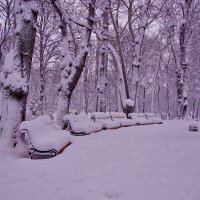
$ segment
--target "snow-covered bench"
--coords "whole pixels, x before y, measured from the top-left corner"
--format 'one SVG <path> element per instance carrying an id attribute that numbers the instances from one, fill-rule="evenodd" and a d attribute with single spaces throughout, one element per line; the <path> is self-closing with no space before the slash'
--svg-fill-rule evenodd
<path id="1" fill-rule="evenodd" d="M 199 122 L 197 121 L 191 121 L 189 125 L 189 130 L 195 132 L 197 132 L 199 129 Z"/>
<path id="2" fill-rule="evenodd" d="M 113 121 L 111 118 L 111 117 L 110 113 L 96 112 L 95 112 L 91 114 L 91 119 L 93 119 L 95 123 L 101 123 L 103 128 L 103 130 L 109 129 L 113 129 L 121 127 L 120 126 L 120 122 L 116 121 Z"/>
<path id="3" fill-rule="evenodd" d="M 149 119 L 148 120 L 145 113 L 129 113 L 128 118 L 133 120 L 134 121 L 136 125 L 147 125 L 155 123 L 152 121 L 154 120 Z"/>
<path id="4" fill-rule="evenodd" d="M 51 157 L 53 157 L 62 152 L 66 146 L 67 147 L 71 142 L 71 137 L 69 132 L 65 130 L 59 130 L 53 127 L 53 121 L 51 117 L 47 115 L 42 115 L 35 119 L 30 121 L 26 121 L 22 122 L 19 128 L 22 138 L 27 142 L 29 149 L 29 155 L 32 160 L 33 155 L 47 155 Z"/>
<path id="5" fill-rule="evenodd" d="M 84 114 L 75 115 L 73 114 L 68 114 L 63 117 L 63 119 L 67 128 L 67 130 L 69 130 L 72 135 L 87 135 L 91 133 L 101 131 L 102 129 L 102 124 L 97 122 L 92 121 L 88 115 Z"/>
<path id="6" fill-rule="evenodd" d="M 162 124 L 163 122 L 163 120 L 161 119 L 162 118 L 156 117 L 154 113 L 146 113 L 146 118 L 153 121 L 154 124 Z"/>
<path id="7" fill-rule="evenodd" d="M 136 125 L 135 121 L 130 119 L 127 119 L 126 114 L 122 112 L 110 112 L 111 119 L 114 121 L 118 121 L 119 122 L 121 127 L 125 127 L 129 126 Z"/>

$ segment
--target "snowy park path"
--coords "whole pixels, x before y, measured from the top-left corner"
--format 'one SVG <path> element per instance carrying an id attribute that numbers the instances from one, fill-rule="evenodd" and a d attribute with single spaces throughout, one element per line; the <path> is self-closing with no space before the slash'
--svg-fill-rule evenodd
<path id="1" fill-rule="evenodd" d="M 1 158 L 0 163 L 0 200 L 102 200 L 200 200 L 200 133 L 193 133 L 188 131 L 188 122 L 169 121 L 162 125 L 154 125 L 135 127 L 131 127 L 105 131 L 93 134 L 83 137 L 73 137 L 73 144 L 60 155 L 54 158 L 45 160 L 41 160 L 19 159 L 17 160 Z"/>

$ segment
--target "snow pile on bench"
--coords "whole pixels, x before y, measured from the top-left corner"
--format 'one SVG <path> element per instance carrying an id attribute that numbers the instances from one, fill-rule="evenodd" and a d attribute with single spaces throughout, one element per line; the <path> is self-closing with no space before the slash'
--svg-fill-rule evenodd
<path id="1" fill-rule="evenodd" d="M 147 120 L 148 119 L 153 120 L 153 123 L 156 124 L 162 124 L 163 122 L 163 120 L 161 118 L 157 117 L 156 116 L 154 113 L 146 113 Z"/>
<path id="2" fill-rule="evenodd" d="M 191 122 L 190 122 L 189 126 L 189 130 L 195 132 L 197 132 L 199 129 L 199 125 L 198 121 L 193 121 Z"/>
<path id="3" fill-rule="evenodd" d="M 108 129 L 112 129 L 119 128 L 120 126 L 120 122 L 116 121 L 113 121 L 111 118 L 111 117 L 110 113 L 96 112 L 95 112 L 91 114 L 91 118 L 93 119 L 95 123 L 97 122 L 102 124 L 104 130 Z"/>
<path id="4" fill-rule="evenodd" d="M 59 130 L 54 127 L 53 126 L 53 121 L 50 116 L 46 115 L 44 115 L 30 121 L 26 121 L 22 122 L 19 129 L 22 134 L 25 134 L 25 138 L 26 138 L 29 145 L 29 148 L 32 149 L 32 148 L 39 152 L 44 152 L 52 150 L 56 150 L 57 154 L 58 153 L 66 146 L 70 144 L 71 140 L 70 134 L 68 131 L 64 130 Z"/>
<path id="5" fill-rule="evenodd" d="M 153 120 L 147 119 L 145 113 L 129 113 L 128 118 L 133 120 L 137 125 L 144 125 L 153 124 L 154 123 Z"/>
<path id="6" fill-rule="evenodd" d="M 70 126 L 69 128 L 71 133 L 75 135 L 84 135 L 89 134 L 95 132 L 101 131 L 102 129 L 102 124 L 97 122 L 92 121 L 86 114 L 82 114 L 78 115 L 68 114 L 63 117 L 63 120 Z"/>
<path id="7" fill-rule="evenodd" d="M 122 112 L 110 112 L 111 118 L 113 121 L 117 121 L 119 122 L 121 127 L 131 126 L 136 124 L 133 120 L 129 119 L 126 118 L 126 114 Z"/>

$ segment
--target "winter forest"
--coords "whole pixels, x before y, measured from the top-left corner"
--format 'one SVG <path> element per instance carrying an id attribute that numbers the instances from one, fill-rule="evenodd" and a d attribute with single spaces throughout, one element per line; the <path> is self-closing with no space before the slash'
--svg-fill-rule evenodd
<path id="1" fill-rule="evenodd" d="M 35 0 L 0 0 L 0 58 L 1 80 L 1 120 L 0 125 L 1 135 L 5 135 L 11 138 L 16 137 L 18 127 L 21 121 L 34 118 L 43 114 L 55 114 L 58 126 L 63 126 L 63 116 L 71 111 L 76 113 L 97 111 L 104 112 L 109 111 L 138 112 L 143 113 L 148 112 L 159 114 L 170 119 L 183 119 L 188 114 L 195 118 L 199 116 L 200 81 L 199 77 L 200 55 L 200 17 L 200 2 L 196 0 L 103 0 L 72 0 L 68 1 L 54 0 L 39 1 Z"/>

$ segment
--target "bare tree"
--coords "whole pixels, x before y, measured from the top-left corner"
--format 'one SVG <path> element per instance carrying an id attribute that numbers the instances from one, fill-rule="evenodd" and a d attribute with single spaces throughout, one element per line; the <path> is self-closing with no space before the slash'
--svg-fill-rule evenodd
<path id="1" fill-rule="evenodd" d="M 40 11 L 38 17 L 36 37 L 36 42 L 34 54 L 33 65 L 35 68 L 39 68 L 39 76 L 40 74 L 39 83 L 39 88 L 38 109 L 37 114 L 41 114 L 45 112 L 46 108 L 46 97 L 45 92 L 46 87 L 45 86 L 48 81 L 48 79 L 52 77 L 52 72 L 53 72 L 58 59 L 60 54 L 60 33 L 58 28 L 55 23 L 59 21 L 58 20 L 55 15 L 51 6 L 47 2 L 43 1 L 39 2 L 39 7 Z M 36 71 L 32 71 L 33 74 Z M 34 74 L 31 75 L 34 76 Z"/>
<path id="2" fill-rule="evenodd" d="M 81 24 L 76 20 L 73 19 L 68 16 L 64 8 L 64 5 L 58 0 L 51 0 L 51 2 L 53 6 L 58 14 L 60 18 L 61 24 L 62 39 L 63 45 L 61 67 L 62 68 L 61 83 L 59 89 L 59 97 L 57 109 L 56 114 L 56 118 L 57 124 L 63 127 L 63 115 L 67 114 L 69 110 L 69 106 L 72 93 L 77 84 L 80 77 L 85 66 L 86 59 L 88 54 L 88 47 L 92 31 L 93 24 L 95 12 L 95 6 L 96 0 L 90 0 L 89 4 L 87 21 L 85 24 Z M 76 57 L 74 59 L 70 56 L 69 45 L 69 35 L 67 32 L 67 23 L 71 20 L 78 24 L 86 27 L 85 35 L 80 45 L 80 50 Z"/>

